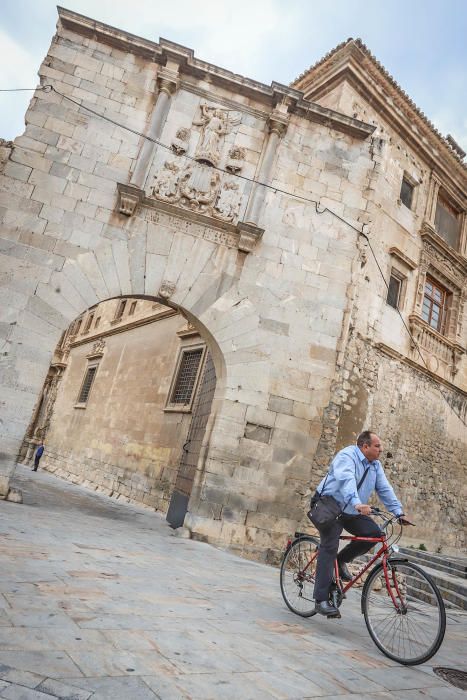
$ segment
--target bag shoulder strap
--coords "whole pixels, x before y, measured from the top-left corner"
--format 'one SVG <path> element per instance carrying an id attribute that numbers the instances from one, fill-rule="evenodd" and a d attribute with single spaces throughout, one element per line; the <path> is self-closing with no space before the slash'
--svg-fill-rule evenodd
<path id="1" fill-rule="evenodd" d="M 371 462 L 365 470 L 364 474 L 362 476 L 357 485 L 357 493 L 360 488 L 365 480 L 366 477 L 371 466 Z M 321 492 L 317 492 L 320 496 L 324 490 L 327 480 L 330 475 L 331 471 L 329 470 L 326 476 Z M 343 507 L 345 508 L 347 504 Z"/>
<path id="2" fill-rule="evenodd" d="M 357 492 L 359 489 L 362 485 L 366 477 L 371 466 L 371 462 L 366 469 L 359 482 L 357 486 Z"/>

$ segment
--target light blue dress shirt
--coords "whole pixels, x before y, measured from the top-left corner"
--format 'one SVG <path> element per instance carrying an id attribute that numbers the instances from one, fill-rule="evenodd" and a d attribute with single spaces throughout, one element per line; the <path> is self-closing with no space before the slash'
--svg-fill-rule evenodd
<path id="1" fill-rule="evenodd" d="M 349 446 L 338 452 L 331 463 L 328 477 L 322 495 L 332 495 L 342 507 L 347 504 L 343 511 L 350 515 L 357 515 L 359 511 L 355 510 L 355 505 L 368 503 L 371 495 L 375 490 L 386 509 L 397 516 L 403 513 L 403 509 L 392 488 L 378 459 L 370 463 L 360 449 L 356 446 Z M 357 485 L 369 464 L 369 470 L 362 485 L 357 492 Z M 326 477 L 324 477 L 316 489 L 321 493 Z"/>

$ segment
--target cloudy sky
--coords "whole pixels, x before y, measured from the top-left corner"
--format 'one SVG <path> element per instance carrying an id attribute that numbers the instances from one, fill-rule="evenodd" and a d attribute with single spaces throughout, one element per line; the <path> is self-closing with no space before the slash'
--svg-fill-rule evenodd
<path id="1" fill-rule="evenodd" d="M 163 37 L 193 48 L 197 57 L 269 84 L 273 80 L 287 84 L 336 45 L 351 36 L 362 38 L 372 52 L 443 134 L 450 133 L 467 151 L 467 49 L 467 0 L 230 0 L 102 0 L 62 0 L 67 8 L 152 40 Z M 53 0 L 1 0 L 0 45 L 2 58 L 0 88 L 34 87 L 37 83 L 37 70 L 54 34 L 57 14 Z M 0 137 L 11 139 L 23 131 L 23 117 L 30 95 L 0 93 Z"/>

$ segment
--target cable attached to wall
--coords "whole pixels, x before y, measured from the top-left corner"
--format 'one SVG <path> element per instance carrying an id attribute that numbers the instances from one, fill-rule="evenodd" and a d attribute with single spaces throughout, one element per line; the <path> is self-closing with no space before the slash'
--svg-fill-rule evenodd
<path id="1" fill-rule="evenodd" d="M 327 212 L 365 238 L 367 242 L 379 272 L 388 291 L 389 286 L 368 235 L 363 231 L 367 224 L 363 223 L 361 230 L 350 222 L 326 206 L 320 210 L 320 202 L 247 177 L 237 173 L 231 173 L 216 166 L 211 166 L 214 170 L 271 190 L 275 193 L 279 193 L 314 205 L 317 216 Z M 118 122 L 104 115 L 59 91 L 51 84 L 31 88 L 0 89 L 0 92 L 21 92 L 41 90 L 47 93 L 53 92 L 75 105 L 81 110 L 85 110 L 91 114 L 116 126 L 171 152 L 173 156 L 197 162 L 195 158 L 186 154 L 178 154 L 169 146 L 139 131 Z M 403 325 L 425 368 L 431 372 L 419 346 L 402 315 L 399 308 L 396 308 Z M 453 407 L 438 383 L 437 386 L 438 390 L 450 409 L 467 428 L 467 422 Z"/>

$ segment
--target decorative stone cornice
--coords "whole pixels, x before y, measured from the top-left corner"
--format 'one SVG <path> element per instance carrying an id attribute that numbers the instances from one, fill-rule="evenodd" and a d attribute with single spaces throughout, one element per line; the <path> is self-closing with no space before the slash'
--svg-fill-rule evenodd
<path id="1" fill-rule="evenodd" d="M 467 391 L 456 385 L 451 381 L 440 376 L 423 365 L 407 357 L 393 348 L 382 342 L 375 343 L 375 348 L 391 358 L 401 362 L 421 373 L 428 376 L 438 384 L 441 384 L 454 391 L 461 396 L 467 397 Z"/>
<path id="2" fill-rule="evenodd" d="M 420 232 L 423 244 L 425 259 L 428 255 L 428 260 L 436 262 L 449 279 L 450 277 L 461 289 L 467 282 L 467 259 L 462 256 L 457 252 L 443 240 L 429 222 L 425 221 Z"/>
<path id="3" fill-rule="evenodd" d="M 240 234 L 238 245 L 239 250 L 249 253 L 253 250 L 261 239 L 264 233 L 264 230 L 252 224 L 244 223 L 239 223 L 237 227 Z"/>
<path id="4" fill-rule="evenodd" d="M 158 73 L 157 80 L 158 88 L 160 92 L 164 92 L 170 97 L 176 92 L 180 84 L 180 80 L 178 71 L 165 68 L 160 68 Z"/>
<path id="5" fill-rule="evenodd" d="M 417 264 L 413 261 L 404 253 L 398 248 L 394 246 L 389 248 L 389 254 L 395 258 L 404 265 L 411 270 L 416 270 Z"/>
<path id="6" fill-rule="evenodd" d="M 118 204 L 118 208 L 120 213 L 126 216 L 131 216 L 135 213 L 136 207 L 140 204 L 144 197 L 144 191 L 137 186 L 129 184 L 117 183 L 118 197 L 119 195 Z"/>
<path id="7" fill-rule="evenodd" d="M 95 343 L 101 341 L 103 338 L 129 331 L 136 328 L 157 322 L 163 319 L 177 315 L 179 312 L 173 309 L 165 307 L 160 307 L 165 309 L 144 318 L 137 319 L 130 322 L 122 322 L 119 326 L 111 327 L 94 334 L 92 337 L 87 336 L 82 338 L 76 339 L 70 344 L 70 348 L 74 348 L 91 342 Z M 90 357 L 92 353 L 92 349 L 88 357 Z"/>
<path id="8" fill-rule="evenodd" d="M 305 99 L 302 91 L 293 87 L 274 82 L 269 85 L 258 82 L 196 58 L 192 49 L 161 38 L 158 44 L 58 6 L 58 12 L 61 25 L 66 29 L 144 58 L 161 66 L 176 64 L 180 67 L 180 81 L 184 88 L 197 94 L 203 94 L 195 82 L 204 80 L 208 77 L 212 85 L 229 90 L 235 95 L 245 96 L 270 110 L 285 99 L 289 102 L 289 112 L 298 114 L 302 118 L 319 123 L 324 123 L 341 132 L 350 134 L 356 138 L 365 139 L 374 131 L 375 127 L 331 109 L 323 107 Z M 172 78 L 165 76 L 164 90 L 170 90 Z M 240 107 L 248 111 L 244 104 Z"/>
<path id="9" fill-rule="evenodd" d="M 183 230 L 191 226 L 193 235 L 200 236 L 229 247 L 236 247 L 245 252 L 251 252 L 262 237 L 264 230 L 252 224 L 240 222 L 235 224 L 210 216 L 199 213 L 168 203 L 159 201 L 152 197 L 146 197 L 144 192 L 138 188 L 118 182 L 117 186 L 119 194 L 119 211 L 130 217 L 128 200 L 133 207 L 132 214 L 139 204 L 141 210 L 138 215 L 156 224 L 159 216 L 164 215 L 175 217 L 185 222 Z M 122 203 L 122 197 L 126 198 Z"/>
<path id="10" fill-rule="evenodd" d="M 268 120 L 268 127 L 270 133 L 276 133 L 280 138 L 284 135 L 288 127 L 289 121 L 288 115 L 277 111 L 274 111 L 270 116 Z"/>

